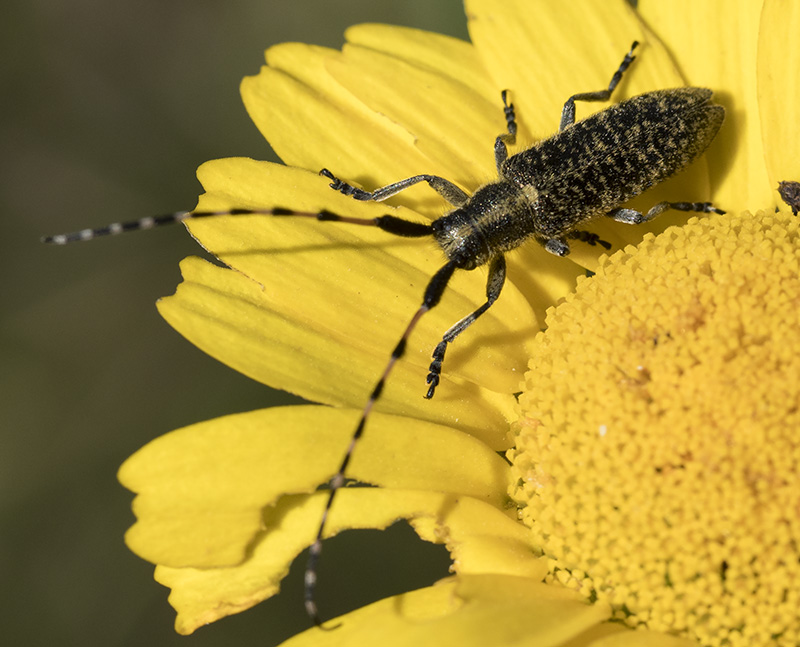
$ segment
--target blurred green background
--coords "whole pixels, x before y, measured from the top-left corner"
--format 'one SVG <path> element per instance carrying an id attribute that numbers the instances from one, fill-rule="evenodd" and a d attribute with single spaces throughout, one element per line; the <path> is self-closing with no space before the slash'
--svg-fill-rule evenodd
<path id="1" fill-rule="evenodd" d="M 402 24 L 467 38 L 463 11 L 459 0 L 344 0 L 254 0 L 223 2 L 204 0 L 69 0 L 10 0 L 4 4 L 2 27 L 2 255 L 2 285 L 0 391 L 2 542 L 0 556 L 0 642 L 9 645 L 273 645 L 308 626 L 301 604 L 302 563 L 297 564 L 279 597 L 183 638 L 175 634 L 166 590 L 152 580 L 152 567 L 126 550 L 121 537 L 132 521 L 131 495 L 116 482 L 115 472 L 123 459 L 151 439 L 171 429 L 213 417 L 293 400 L 251 381 L 202 354 L 160 320 L 153 301 L 172 292 L 179 281 L 178 260 L 198 250 L 181 226 L 63 247 L 41 246 L 39 236 L 193 207 L 199 190 L 193 170 L 207 159 L 232 156 L 275 159 L 242 108 L 238 88 L 241 77 L 258 72 L 266 46 L 292 39 L 340 48 L 345 27 L 362 21 Z M 349 533 L 328 543 L 321 572 L 320 607 L 330 617 L 388 594 L 422 586 L 447 573 L 444 549 L 416 541 L 406 526 L 386 532 Z"/>

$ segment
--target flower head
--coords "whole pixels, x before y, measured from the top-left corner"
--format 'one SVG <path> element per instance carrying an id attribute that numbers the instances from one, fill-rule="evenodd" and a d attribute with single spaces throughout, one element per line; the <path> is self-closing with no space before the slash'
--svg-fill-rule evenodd
<path id="1" fill-rule="evenodd" d="M 638 59 L 613 99 L 688 83 L 712 87 L 732 118 L 707 158 L 633 202 L 645 210 L 660 200 L 712 199 L 726 210 L 775 206 L 777 181 L 800 178 L 797 156 L 785 150 L 796 137 L 798 87 L 755 72 L 797 62 L 796 41 L 774 37 L 800 23 L 799 11 L 780 2 L 750 3 L 708 20 L 698 8 L 649 3 L 638 13 L 622 0 L 575 3 L 467 1 L 471 43 L 413 30 L 366 24 L 349 30 L 343 52 L 290 43 L 267 50 L 267 66 L 241 84 L 245 104 L 253 120 L 288 166 L 237 159 L 211 161 L 197 172 L 206 190 L 199 209 L 285 207 L 371 218 L 390 212 L 411 220 L 434 219 L 444 211 L 441 199 L 421 186 L 404 191 L 386 204 L 359 203 L 330 189 L 319 168 L 371 188 L 424 172 L 443 176 L 471 191 L 496 176 L 491 144 L 504 127 L 500 90 L 512 89 L 523 144 L 554 133 L 566 97 L 602 87 L 633 39 L 642 43 Z M 334 506 L 326 534 L 407 519 L 423 539 L 447 545 L 456 576 L 436 586 L 391 598 L 346 615 L 338 631 L 301 634 L 290 643 L 362 644 L 366 642 L 563 645 L 701 645 L 716 635 L 687 620 L 702 607 L 655 591 L 654 570 L 617 556 L 625 542 L 593 549 L 585 534 L 616 519 L 591 479 L 609 480 L 608 472 L 591 469 L 555 470 L 575 456 L 543 454 L 585 428 L 566 412 L 579 393 L 574 379 L 529 375 L 519 403 L 516 396 L 529 357 L 535 370 L 543 348 L 565 343 L 543 328 L 545 311 L 570 293 L 587 268 L 599 272 L 550 317 L 572 310 L 588 318 L 601 298 L 586 286 L 606 284 L 616 261 L 599 260 L 597 248 L 576 244 L 570 259 L 556 259 L 533 243 L 509 258 L 509 280 L 498 303 L 449 351 L 443 382 L 433 403 L 421 398 L 432 346 L 484 295 L 481 279 L 468 273 L 456 275 L 443 301 L 423 319 L 393 373 L 349 468 L 347 476 L 378 488 L 344 488 Z M 326 495 L 315 490 L 335 473 L 363 404 L 439 261 L 438 252 L 423 241 L 392 239 L 370 228 L 262 217 L 234 217 L 188 221 L 191 232 L 225 267 L 191 257 L 182 263 L 184 283 L 158 306 L 164 317 L 195 345 L 252 378 L 332 407 L 281 408 L 229 416 L 176 431 L 147 445 L 122 466 L 119 479 L 137 494 L 134 507 L 138 520 L 126 537 L 131 549 L 156 564 L 156 579 L 170 587 L 178 631 L 185 633 L 274 595 L 292 560 L 313 541 Z M 759 281 L 757 297 L 743 300 L 745 287 L 708 285 L 709 272 L 687 270 L 694 238 L 672 232 L 625 257 L 623 267 L 647 267 L 642 283 L 683 279 L 696 287 L 671 294 L 683 319 L 641 324 L 637 340 L 662 339 L 650 352 L 673 369 L 664 419 L 685 430 L 683 397 L 695 406 L 709 434 L 727 423 L 701 388 L 701 374 L 684 383 L 675 376 L 691 368 L 692 346 L 673 332 L 693 328 L 709 311 L 757 314 L 771 292 Z M 603 398 L 580 410 L 609 435 L 632 428 L 652 377 L 605 330 L 628 331 L 621 306 L 610 321 L 586 327 L 569 368 L 593 351 L 621 359 L 613 380 L 593 380 L 594 397 L 614 387 L 629 399 L 606 412 Z M 747 576 L 740 560 L 700 551 L 683 561 L 675 583 L 698 573 L 711 580 L 710 563 L 724 582 L 701 592 L 720 605 L 725 584 Z M 745 361 L 759 344 L 714 338 L 739 332 L 725 317 L 709 330 L 717 368 L 726 360 L 762 377 L 747 383 L 767 385 L 762 363 Z M 592 229 L 619 248 L 687 219 L 678 213 L 637 228 L 603 222 Z M 783 219 L 762 230 L 752 261 L 797 257 Z M 708 258 L 744 244 L 734 238 L 750 216 L 735 216 L 703 234 Z M 684 461 L 717 450 L 706 434 L 690 437 L 684 430 L 676 456 Z M 621 452 L 655 452 L 665 428 L 651 425 Z M 648 548 L 647 566 L 666 539 L 640 524 L 630 546 Z M 698 506 L 670 516 L 682 539 L 704 537 L 686 524 L 707 509 Z M 645 468 L 619 487 L 636 495 L 658 482 Z M 657 318 L 657 303 L 643 298 L 630 304 L 644 323 Z M 774 309 L 760 313 L 763 336 L 779 330 Z M 632 625 L 670 633 L 639 632 L 607 619 L 624 617 Z M 786 531 L 769 544 L 774 553 L 792 543 Z M 694 527 L 719 532 L 724 521 L 700 520 Z M 515 443 L 513 468 L 496 454 Z M 719 497 L 731 496 L 719 479 L 711 481 Z M 791 481 L 791 468 L 781 463 L 780 484 Z M 713 391 L 725 398 L 730 381 L 720 380 Z M 579 105 L 579 119 L 604 105 Z M 744 455 L 735 444 L 726 450 L 739 461 Z M 769 486 L 749 509 L 768 499 Z M 665 465 L 678 475 L 677 458 Z"/>

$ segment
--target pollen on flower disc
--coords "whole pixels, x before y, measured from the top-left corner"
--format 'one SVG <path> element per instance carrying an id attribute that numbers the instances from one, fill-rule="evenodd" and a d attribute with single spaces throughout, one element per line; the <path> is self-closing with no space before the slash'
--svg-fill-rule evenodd
<path id="1" fill-rule="evenodd" d="M 548 313 L 548 330 L 538 337 L 520 400 L 522 416 L 515 426 L 516 447 L 508 452 L 519 480 L 511 495 L 520 503 L 522 519 L 549 560 L 550 578 L 614 606 L 616 617 L 630 624 L 693 638 L 701 645 L 796 646 L 800 641 L 800 248 L 797 217 L 763 213 L 698 218 L 603 260 L 596 276 L 582 281 L 573 295 Z"/>

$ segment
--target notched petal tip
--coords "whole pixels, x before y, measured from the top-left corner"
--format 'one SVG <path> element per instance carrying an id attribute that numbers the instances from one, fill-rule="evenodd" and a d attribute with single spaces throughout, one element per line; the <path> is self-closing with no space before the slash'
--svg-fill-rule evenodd
<path id="1" fill-rule="evenodd" d="M 235 566 L 215 568 L 176 568 L 157 566 L 155 579 L 172 589 L 170 603 L 178 613 L 177 625 L 181 633 L 190 633 L 201 625 L 250 607 L 276 593 L 293 560 L 315 540 L 320 518 L 328 496 L 321 492 L 313 495 L 284 496 L 264 514 L 265 531 L 259 532 L 248 549 L 247 559 Z M 460 500 L 473 500 L 476 507 L 497 512 L 496 508 L 470 498 L 438 493 L 403 490 L 386 490 L 379 488 L 344 488 L 339 494 L 330 514 L 325 536 L 330 537 L 345 529 L 364 528 L 384 529 L 399 519 L 437 518 L 441 513 L 457 506 Z M 449 527 L 446 520 L 441 522 L 443 532 Z M 438 536 L 434 543 L 442 543 Z"/>
<path id="2" fill-rule="evenodd" d="M 119 470 L 119 479 L 125 487 L 137 493 L 133 508 L 138 520 L 126 537 L 131 550 L 148 560 L 162 565 L 204 567 L 231 566 L 241 562 L 256 533 L 264 529 L 263 512 L 285 494 L 310 493 L 333 476 L 354 431 L 359 412 L 311 406 L 273 408 L 219 418 L 177 430 L 151 442 L 128 459 Z M 374 413 L 369 431 L 347 471 L 352 478 L 390 488 L 408 488 L 473 496 L 498 508 L 504 507 L 511 476 L 507 464 L 483 443 L 456 430 L 420 421 Z M 451 459 L 454 453 L 461 458 L 457 463 Z"/>

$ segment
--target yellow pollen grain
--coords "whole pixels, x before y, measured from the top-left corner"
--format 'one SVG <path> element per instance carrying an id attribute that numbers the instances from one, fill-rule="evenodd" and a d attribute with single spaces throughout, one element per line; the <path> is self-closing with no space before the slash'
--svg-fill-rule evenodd
<path id="1" fill-rule="evenodd" d="M 696 639 L 700 645 L 797 646 L 800 642 L 800 234 L 795 215 L 762 213 L 697 218 L 602 260 L 596 276 L 581 281 L 573 295 L 548 313 L 547 331 L 538 337 L 520 400 L 522 416 L 515 426 L 516 445 L 508 454 L 519 480 L 511 495 L 520 503 L 522 518 L 550 563 L 551 579 L 613 606 L 616 617 L 626 623 Z"/>

